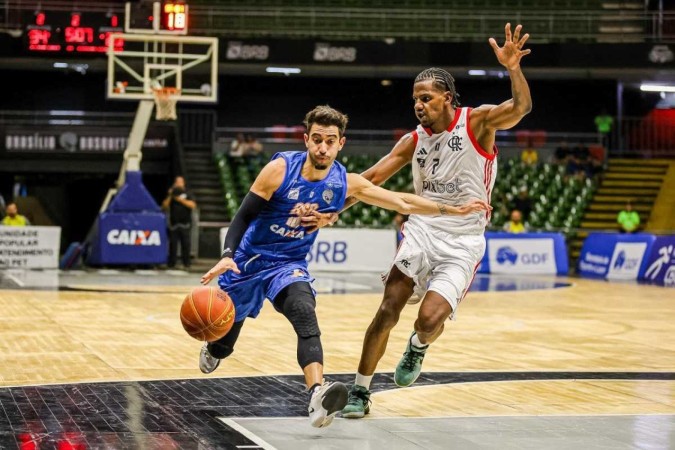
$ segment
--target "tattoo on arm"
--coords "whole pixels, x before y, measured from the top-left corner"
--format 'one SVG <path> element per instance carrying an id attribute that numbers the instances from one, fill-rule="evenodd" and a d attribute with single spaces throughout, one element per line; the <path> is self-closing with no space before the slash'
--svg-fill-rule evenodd
<path id="1" fill-rule="evenodd" d="M 441 215 L 448 215 L 447 210 L 445 205 L 440 203 L 437 203 L 438 208 Z"/>

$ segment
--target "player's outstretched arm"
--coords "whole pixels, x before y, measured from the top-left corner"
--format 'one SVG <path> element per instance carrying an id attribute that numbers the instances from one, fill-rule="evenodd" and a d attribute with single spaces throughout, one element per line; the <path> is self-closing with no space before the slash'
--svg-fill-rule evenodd
<path id="1" fill-rule="evenodd" d="M 431 215 L 461 215 L 468 214 L 473 212 L 491 210 L 491 206 L 487 203 L 481 200 L 474 200 L 465 205 L 457 207 L 431 201 L 413 194 L 394 192 L 384 189 L 375 185 L 360 175 L 353 173 L 347 174 L 348 194 L 368 204 L 378 206 L 386 209 L 393 210 L 406 215 L 412 214 Z"/>
<path id="2" fill-rule="evenodd" d="M 361 174 L 366 179 L 372 182 L 374 185 L 379 186 L 385 182 L 407 164 L 411 162 L 415 147 L 415 141 L 411 132 L 401 138 L 395 145 L 392 150 L 375 164 Z M 315 212 L 302 218 L 303 223 L 309 234 L 326 226 L 332 226 L 338 219 L 338 214 L 334 213 L 324 213 Z M 355 196 L 348 196 L 341 211 L 341 212 L 347 209 L 359 201 Z"/>
<path id="3" fill-rule="evenodd" d="M 511 80 L 512 98 L 499 105 L 484 105 L 472 111 L 471 122 L 477 125 L 481 122 L 482 127 L 491 130 L 500 130 L 512 128 L 532 109 L 532 101 L 528 84 L 521 69 L 520 62 L 522 57 L 532 52 L 528 49 L 522 50 L 530 35 L 526 33 L 521 38 L 522 25 L 517 25 L 513 34 L 511 32 L 511 26 L 508 22 L 505 27 L 505 42 L 501 48 L 493 37 L 489 39 L 489 43 L 493 49 L 498 60 L 508 71 Z"/>
<path id="4" fill-rule="evenodd" d="M 284 158 L 278 158 L 267 164 L 261 171 L 251 187 L 249 192 L 244 199 L 229 228 L 226 236 L 221 260 L 211 269 L 201 277 L 201 284 L 208 284 L 212 279 L 229 270 L 240 273 L 239 269 L 232 258 L 251 222 L 257 217 L 274 193 L 280 186 L 283 181 L 286 165 Z"/>

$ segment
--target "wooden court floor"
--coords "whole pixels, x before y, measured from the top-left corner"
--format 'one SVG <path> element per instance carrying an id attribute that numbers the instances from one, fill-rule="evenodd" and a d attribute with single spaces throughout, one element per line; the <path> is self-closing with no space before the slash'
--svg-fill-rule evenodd
<path id="1" fill-rule="evenodd" d="M 456 321 L 449 323 L 443 336 L 431 347 L 424 362 L 424 372 L 645 372 L 652 373 L 675 372 L 675 296 L 671 290 L 650 286 L 573 279 L 569 288 L 515 292 L 472 292 L 462 304 Z M 185 294 L 192 286 L 100 286 L 79 291 L 0 290 L 0 386 L 35 385 L 79 382 L 202 378 L 196 362 L 201 344 L 184 334 L 177 315 Z M 641 380 L 581 379 L 541 380 L 535 376 L 532 380 L 466 383 L 387 390 L 374 394 L 373 416 L 446 416 L 566 414 L 675 414 L 675 380 Z M 246 322 L 235 351 L 211 377 L 299 374 L 295 353 L 295 338 L 291 326 L 267 303 L 258 319 Z M 318 295 L 318 307 L 327 373 L 354 373 L 358 362 L 363 334 L 379 304 L 381 294 Z M 379 370 L 392 373 L 403 351 L 418 307 L 408 306 L 394 331 Z"/>

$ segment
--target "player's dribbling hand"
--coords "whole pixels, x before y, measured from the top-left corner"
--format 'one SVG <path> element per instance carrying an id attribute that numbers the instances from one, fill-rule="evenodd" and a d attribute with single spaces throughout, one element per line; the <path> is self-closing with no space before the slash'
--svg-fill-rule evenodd
<path id="1" fill-rule="evenodd" d="M 204 285 L 208 284 L 212 279 L 230 270 L 239 275 L 240 271 L 235 263 L 232 258 L 227 257 L 222 259 L 212 268 L 206 273 L 202 276 L 200 282 Z"/>
<path id="2" fill-rule="evenodd" d="M 462 206 L 455 207 L 456 213 L 461 215 L 484 211 L 491 211 L 493 208 L 490 204 L 482 200 L 473 200 Z"/>
<path id="3" fill-rule="evenodd" d="M 321 228 L 327 226 L 331 226 L 337 221 L 338 217 L 338 213 L 321 213 L 317 211 L 312 211 L 307 215 L 302 217 L 301 222 L 302 226 L 306 228 L 307 233 L 310 234 L 317 231 Z"/>

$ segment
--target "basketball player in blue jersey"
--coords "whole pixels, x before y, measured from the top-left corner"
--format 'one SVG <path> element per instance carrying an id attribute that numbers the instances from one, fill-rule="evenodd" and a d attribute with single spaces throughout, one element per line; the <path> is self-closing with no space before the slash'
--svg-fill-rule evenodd
<path id="1" fill-rule="evenodd" d="M 491 208 L 483 200 L 469 201 L 464 206 L 452 207 L 409 194 L 391 192 L 376 186 L 357 174 L 348 173 L 335 159 L 345 142 L 346 116 L 327 106 L 318 106 L 307 114 L 304 121 L 307 131 L 304 137 L 307 152 L 279 152 L 261 171 L 241 205 L 226 235 L 222 259 L 202 277 L 201 282 L 206 284 L 219 275 L 219 286 L 231 296 L 236 309 L 235 322 L 231 331 L 219 341 L 205 344 L 200 354 L 200 369 L 205 373 L 214 372 L 221 360 L 231 354 L 246 318 L 258 316 L 266 297 L 290 322 L 298 336 L 297 359 L 303 371 L 309 394 L 309 413 L 311 425 L 323 428 L 331 423 L 335 414 L 345 406 L 347 401 L 347 388 L 339 382 L 323 382 L 323 354 L 315 308 L 315 292 L 311 285 L 313 279 L 307 271 L 306 257 L 317 235 L 311 228 L 303 226 L 302 219 L 317 215 L 333 213 L 342 209 L 346 197 L 353 196 L 366 203 L 397 211 L 404 214 L 449 215 L 468 214 L 479 211 L 484 213 Z"/>

